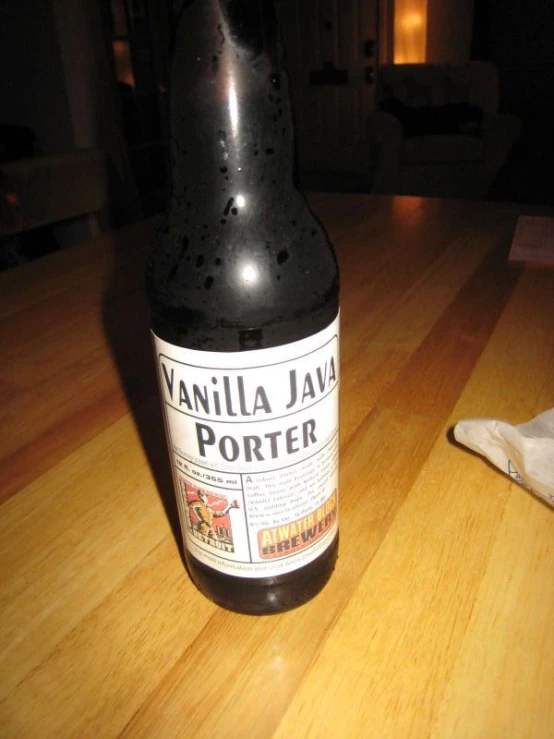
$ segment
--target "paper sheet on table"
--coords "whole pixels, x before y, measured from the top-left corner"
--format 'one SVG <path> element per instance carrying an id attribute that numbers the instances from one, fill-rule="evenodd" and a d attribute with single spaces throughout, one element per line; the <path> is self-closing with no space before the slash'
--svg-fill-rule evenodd
<path id="1" fill-rule="evenodd" d="M 554 217 L 519 216 L 508 260 L 512 263 L 522 263 L 530 266 L 545 267 L 554 267 Z"/>
<path id="2" fill-rule="evenodd" d="M 490 419 L 471 419 L 458 422 L 454 428 L 454 435 L 457 441 L 484 456 L 513 479 L 554 507 L 554 408 L 543 413 L 526 423 L 514 427 L 506 422 Z"/>

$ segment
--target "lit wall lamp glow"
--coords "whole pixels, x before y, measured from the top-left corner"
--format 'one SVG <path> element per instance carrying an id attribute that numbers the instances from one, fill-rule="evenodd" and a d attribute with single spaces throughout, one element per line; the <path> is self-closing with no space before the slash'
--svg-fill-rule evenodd
<path id="1" fill-rule="evenodd" d="M 395 64 L 406 63 L 421 63 L 426 61 L 427 21 L 427 0 L 395 0 L 394 54 L 394 60 Z"/>
<path id="2" fill-rule="evenodd" d="M 412 31 L 421 28 L 423 25 L 424 20 L 422 14 L 418 12 L 413 12 L 407 14 L 401 18 L 401 25 L 404 30 L 408 31 Z"/>

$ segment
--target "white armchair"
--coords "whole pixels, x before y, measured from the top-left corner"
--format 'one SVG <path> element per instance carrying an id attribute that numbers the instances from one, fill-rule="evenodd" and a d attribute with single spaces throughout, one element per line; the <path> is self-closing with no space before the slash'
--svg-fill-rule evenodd
<path id="1" fill-rule="evenodd" d="M 428 134 L 407 135 L 402 119 L 383 110 L 377 110 L 369 115 L 367 124 L 374 192 L 446 197 L 479 198 L 485 195 L 521 132 L 521 123 L 515 116 L 498 113 L 498 82 L 496 68 L 488 62 L 471 62 L 464 66 L 424 64 L 402 65 L 386 65 L 381 68 L 378 83 L 378 100 L 391 99 L 411 113 L 421 112 L 423 108 L 429 108 L 427 118 L 431 120 L 434 113 L 439 114 L 443 106 L 454 106 L 448 110 L 456 110 L 457 104 L 469 104 L 483 111 L 481 129 L 473 132 L 439 132 L 431 129 Z"/>

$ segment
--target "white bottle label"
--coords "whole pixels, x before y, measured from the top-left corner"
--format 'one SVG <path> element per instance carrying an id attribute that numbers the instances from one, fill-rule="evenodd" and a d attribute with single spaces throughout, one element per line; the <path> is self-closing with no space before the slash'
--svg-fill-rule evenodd
<path id="1" fill-rule="evenodd" d="M 326 329 L 298 342 L 260 350 L 220 353 L 183 349 L 154 336 L 158 373 L 179 510 L 186 547 L 195 558 L 222 573 L 249 578 L 272 576 L 290 572 L 316 559 L 333 541 L 338 529 L 338 416 L 339 382 L 339 316 Z"/>

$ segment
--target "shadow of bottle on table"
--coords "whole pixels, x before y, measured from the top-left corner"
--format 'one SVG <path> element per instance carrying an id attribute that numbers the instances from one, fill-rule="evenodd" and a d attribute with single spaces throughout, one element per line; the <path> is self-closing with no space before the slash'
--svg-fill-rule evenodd
<path id="1" fill-rule="evenodd" d="M 148 251 L 154 238 L 155 222 L 143 222 L 125 228 L 121 237 L 115 236 L 114 260 L 109 282 L 103 300 L 103 325 L 115 366 L 146 457 L 182 559 L 184 560 L 179 518 L 166 442 L 163 417 L 159 399 L 154 355 L 145 287 L 145 273 Z"/>

